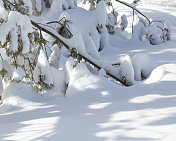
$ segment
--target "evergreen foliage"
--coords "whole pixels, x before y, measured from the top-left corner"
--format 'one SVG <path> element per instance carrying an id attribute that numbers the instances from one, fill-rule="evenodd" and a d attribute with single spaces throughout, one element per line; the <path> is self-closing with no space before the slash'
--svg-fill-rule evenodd
<path id="1" fill-rule="evenodd" d="M 26 82 L 33 86 L 37 92 L 43 92 L 44 90 L 53 88 L 55 84 L 52 77 L 50 68 L 51 66 L 59 70 L 59 61 L 61 57 L 60 47 L 62 47 L 61 43 L 53 39 L 53 41 L 49 42 L 43 37 L 41 29 L 37 29 L 32 26 L 30 17 L 38 17 L 46 10 L 55 7 L 52 5 L 59 4 L 61 13 L 67 9 L 71 9 L 76 7 L 76 2 L 73 0 L 36 0 L 2 0 L 0 3 L 0 47 L 5 53 L 1 55 L 0 70 L 1 77 L 4 82 Z M 90 6 L 89 10 L 98 16 L 97 22 L 95 27 L 91 28 L 89 35 L 83 34 L 83 31 L 78 31 L 77 29 L 70 19 L 69 15 L 62 18 L 58 21 L 54 22 L 50 21 L 46 26 L 53 23 L 57 23 L 56 31 L 64 39 L 68 40 L 73 38 L 78 39 L 72 44 L 78 49 L 82 44 L 82 51 L 87 51 L 85 52 L 95 59 L 100 58 L 98 52 L 103 49 L 110 34 L 114 34 L 117 28 L 124 32 L 129 23 L 126 15 L 119 15 L 117 11 L 113 6 L 111 0 L 107 1 L 106 2 L 106 7 L 103 5 L 105 2 L 100 3 L 100 0 L 84 0 L 83 3 L 90 2 Z M 139 17 L 139 22 L 134 28 L 135 32 L 137 32 L 138 37 L 141 41 L 148 40 L 153 45 L 170 40 L 171 38 L 171 32 L 169 24 L 162 21 L 152 21 L 147 24 L 146 19 Z M 120 72 L 119 72 L 121 81 L 129 85 L 133 85 L 133 73 L 127 76 L 125 70 L 127 65 L 128 66 L 133 69 L 132 63 L 129 56 L 125 56 L 120 65 Z M 80 60 L 76 49 L 76 56 L 79 63 L 82 58 Z M 139 2 L 139 0 L 135 0 L 134 3 L 136 6 Z M 127 81 L 129 76 L 131 81 Z M 136 7 L 132 7 L 134 12 L 135 8 Z M 118 17 L 121 20 L 118 22 Z M 2 87 L 1 80 L 0 80 L 0 84 Z"/>

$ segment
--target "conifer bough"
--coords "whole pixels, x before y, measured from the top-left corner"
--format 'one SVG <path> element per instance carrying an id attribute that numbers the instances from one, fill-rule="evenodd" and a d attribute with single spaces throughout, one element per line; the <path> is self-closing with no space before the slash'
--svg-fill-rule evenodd
<path id="1" fill-rule="evenodd" d="M 31 21 L 32 25 L 39 29 L 40 30 L 48 34 L 54 38 L 58 41 L 63 44 L 63 45 L 68 51 L 72 49 L 72 48 L 68 46 L 65 42 L 60 39 L 59 36 L 45 28 L 45 27 L 40 26 L 40 25 L 32 20 Z M 101 67 L 97 64 L 83 55 L 79 53 L 78 54 L 75 50 L 75 52 L 78 56 L 78 57 L 83 59 L 87 62 L 88 62 L 95 67 L 100 70 L 102 67 Z M 124 82 L 111 73 L 110 71 L 105 69 L 106 74 L 114 79 L 119 82 L 126 86 L 130 86 Z M 74 51 L 73 49 L 72 51 Z"/>
<path id="2" fill-rule="evenodd" d="M 39 30 L 44 32 L 48 34 L 54 38 L 62 44 L 63 44 L 63 45 L 68 51 L 72 50 L 73 51 L 71 47 L 68 46 L 70 45 L 68 45 L 60 38 L 58 33 L 56 32 L 57 33 L 52 32 L 48 29 L 45 27 L 41 25 L 38 25 L 41 23 L 34 22 L 34 21 L 30 19 L 32 25 L 39 29 Z M 122 85 L 127 86 L 134 85 L 130 83 L 127 83 L 126 80 L 127 79 L 123 80 L 122 80 L 119 78 L 114 74 L 113 73 L 113 69 L 112 71 L 108 69 L 104 68 L 105 71 L 107 75 L 111 77 L 122 84 Z M 78 57 L 83 59 L 87 62 L 88 62 L 95 67 L 100 70 L 102 67 L 90 59 L 79 53 L 75 52 L 75 55 L 76 53 Z M 3 0 L 7 2 L 15 8 L 18 12 L 22 13 L 18 7 L 9 1 L 7 0 Z"/>

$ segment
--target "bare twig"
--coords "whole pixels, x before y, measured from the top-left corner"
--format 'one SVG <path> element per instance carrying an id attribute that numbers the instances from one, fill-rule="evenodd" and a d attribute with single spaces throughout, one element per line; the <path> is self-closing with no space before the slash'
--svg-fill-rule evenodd
<path id="1" fill-rule="evenodd" d="M 37 24 L 41 24 L 41 25 L 49 27 L 55 30 L 52 26 L 47 25 L 45 24 L 39 23 Z"/>
<path id="2" fill-rule="evenodd" d="M 53 21 L 45 23 L 47 24 L 51 24 L 55 23 L 59 24 L 65 28 L 69 33 L 72 37 L 73 35 L 72 34 L 66 26 L 66 22 L 70 22 L 71 24 L 71 21 L 66 19 L 66 17 L 62 17 L 59 21 Z M 61 22 L 64 18 L 64 24 L 61 23 Z"/>
<path id="3" fill-rule="evenodd" d="M 68 31 L 68 36 L 69 34 L 71 38 L 73 35 L 70 31 L 66 26 L 66 23 L 71 21 L 66 20 L 64 16 L 61 20 L 57 21 L 52 21 L 47 23 L 47 24 L 51 24 L 56 23 L 60 25 L 64 28 L 64 30 L 62 30 L 62 33 L 58 33 L 63 36 L 64 35 L 64 31 L 66 30 L 67 33 Z M 60 22 L 64 19 L 65 19 L 64 24 L 63 24 Z"/>
<path id="4" fill-rule="evenodd" d="M 116 67 L 120 66 L 120 63 L 114 63 L 116 64 L 112 64 L 112 66 L 118 66 Z"/>
<path id="5" fill-rule="evenodd" d="M 155 20 L 151 22 L 154 23 L 155 22 L 156 23 L 157 22 L 162 24 L 164 28 L 164 21 Z"/>
<path id="6" fill-rule="evenodd" d="M 47 24 L 56 23 L 60 23 L 63 19 L 67 20 L 65 19 L 67 18 L 63 17 L 58 21 L 55 21 L 47 22 Z"/>
<path id="7" fill-rule="evenodd" d="M 150 26 L 151 22 L 150 19 L 145 15 L 133 6 L 130 5 L 124 2 L 119 0 L 114 0 L 132 9 L 137 12 L 148 20 Z"/>
<path id="8" fill-rule="evenodd" d="M 1 61 L 2 59 L 3 61 L 3 58 L 0 52 Z"/>
<path id="9" fill-rule="evenodd" d="M 163 33 L 164 29 L 159 26 L 157 26 L 158 28 L 162 30 Z"/>
<path id="10" fill-rule="evenodd" d="M 132 34 L 134 31 L 134 14 L 135 12 L 133 7 L 133 15 L 132 28 Z"/>

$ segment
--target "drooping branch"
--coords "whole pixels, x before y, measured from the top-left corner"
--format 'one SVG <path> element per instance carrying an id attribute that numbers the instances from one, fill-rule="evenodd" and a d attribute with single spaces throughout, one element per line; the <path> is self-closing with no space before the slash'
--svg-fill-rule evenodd
<path id="1" fill-rule="evenodd" d="M 72 48 L 67 45 L 64 41 L 59 38 L 59 36 L 52 32 L 48 30 L 44 27 L 41 26 L 32 20 L 31 21 L 32 25 L 36 27 L 42 31 L 48 34 L 57 40 L 61 43 L 63 44 L 63 45 L 68 51 L 72 49 Z M 81 58 L 95 67 L 100 70 L 102 67 L 90 59 L 79 53 L 77 53 L 78 57 L 79 57 Z M 105 67 L 105 70 L 106 74 L 122 84 L 126 86 L 130 86 L 124 82 L 116 76 L 109 70 L 108 71 Z"/>
<path id="2" fill-rule="evenodd" d="M 150 19 L 145 15 L 133 6 L 128 4 L 124 2 L 119 0 L 114 0 L 132 9 L 144 17 L 148 20 L 150 26 L 151 22 Z"/>
<path id="3" fill-rule="evenodd" d="M 95 60 L 90 57 L 86 57 L 86 56 L 78 52 L 75 52 L 79 58 L 81 58 L 95 67 L 100 70 L 101 68 L 105 68 L 104 69 L 107 75 L 111 77 L 122 84 L 123 85 L 128 86 L 133 85 L 125 82 L 127 81 L 122 81 L 116 74 L 118 73 L 114 73 L 114 69 L 115 69 L 111 64 L 111 68 L 110 69 L 105 67 L 103 67 L 97 63 L 96 62 Z M 36 22 L 31 19 L 31 24 L 37 28 L 41 31 L 42 31 L 48 34 L 54 38 L 62 44 L 68 51 L 72 50 L 72 46 L 71 48 L 68 44 L 67 45 L 65 41 L 69 39 L 66 39 L 59 35 L 55 30 L 51 28 L 50 27 L 50 30 L 48 26 L 42 26 L 44 25 L 37 23 L 39 22 Z M 15 5 L 14 5 L 10 2 L 7 0 L 3 0 L 9 3 L 11 5 L 19 12 L 21 12 L 19 8 Z M 117 70 L 116 72 L 118 72 Z"/>

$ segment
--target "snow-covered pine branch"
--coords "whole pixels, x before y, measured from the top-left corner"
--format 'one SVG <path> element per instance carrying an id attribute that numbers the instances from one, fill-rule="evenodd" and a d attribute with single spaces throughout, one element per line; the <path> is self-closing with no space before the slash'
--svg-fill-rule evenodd
<path id="1" fill-rule="evenodd" d="M 130 24 L 126 15 L 119 15 L 112 3 L 111 0 L 106 1 L 102 0 L 93 0 L 89 1 L 93 6 L 90 5 L 90 11 L 77 6 L 77 3 L 73 0 L 9 0 L 0 1 L 0 35 L 1 47 L 5 49 L 5 59 L 1 59 L 8 64 L 10 64 L 8 69 L 2 69 L 2 77 L 4 81 L 5 74 L 10 74 L 8 78 L 12 81 L 19 82 L 27 82 L 35 87 L 39 92 L 55 86 L 53 76 L 50 74 L 53 67 L 59 71 L 59 62 L 62 55 L 59 47 L 64 47 L 74 56 L 77 63 L 81 61 L 83 62 L 87 62 L 108 75 L 124 85 L 129 86 L 134 84 L 135 80 L 140 80 L 149 75 L 152 69 L 148 71 L 145 67 L 139 65 L 135 58 L 139 58 L 140 54 L 132 59 L 129 55 L 125 55 L 116 62 L 117 66 L 114 66 L 109 62 L 102 58 L 100 52 L 102 51 L 110 45 L 109 34 L 115 34 L 116 30 L 114 29 L 120 29 L 120 32 L 124 32 L 127 27 Z M 164 22 L 152 21 L 132 4 L 128 4 L 118 0 L 116 1 L 130 8 L 138 13 L 138 17 L 139 21 L 135 27 L 131 39 L 144 41 L 147 40 L 154 45 L 171 39 L 171 31 L 169 25 Z M 53 13 L 58 15 L 58 21 L 52 21 Z M 49 33 L 51 40 L 47 41 L 47 37 Z M 44 11 L 45 15 L 42 20 L 41 16 Z M 120 16 L 120 22 L 117 21 Z M 143 56 L 144 59 L 149 57 Z M 146 60 L 150 62 L 151 63 L 150 59 Z M 62 46 L 58 46 L 59 43 Z M 137 0 L 134 4 L 138 2 Z M 51 21 L 44 20 L 47 19 Z"/>

